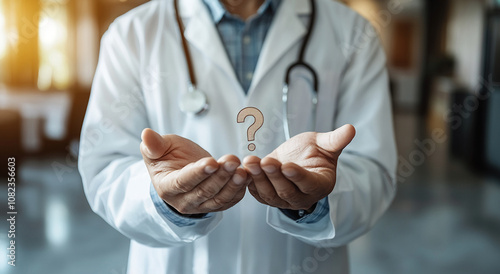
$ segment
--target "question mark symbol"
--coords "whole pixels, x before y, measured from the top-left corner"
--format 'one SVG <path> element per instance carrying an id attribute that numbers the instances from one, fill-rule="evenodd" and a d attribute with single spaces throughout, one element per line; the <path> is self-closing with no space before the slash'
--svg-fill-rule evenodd
<path id="1" fill-rule="evenodd" d="M 246 118 L 250 116 L 254 117 L 254 123 L 248 128 L 247 133 L 247 140 L 250 141 L 255 141 L 255 135 L 257 131 L 261 128 L 264 122 L 264 117 L 262 113 L 259 109 L 252 107 L 248 107 L 243 109 L 238 113 L 237 120 L 238 123 L 243 123 L 246 119 Z M 249 151 L 254 151 L 256 148 L 255 144 L 251 143 L 250 143 L 248 147 Z"/>

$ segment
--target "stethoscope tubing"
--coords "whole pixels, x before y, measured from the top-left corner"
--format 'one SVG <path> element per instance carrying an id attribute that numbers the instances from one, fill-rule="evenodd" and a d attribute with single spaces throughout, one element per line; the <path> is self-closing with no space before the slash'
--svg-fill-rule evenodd
<path id="1" fill-rule="evenodd" d="M 303 42 L 300 50 L 298 59 L 296 62 L 289 66 L 286 72 L 282 91 L 283 113 L 283 127 L 286 140 L 290 140 L 291 136 L 289 124 L 288 107 L 289 88 L 290 82 L 290 77 L 292 72 L 295 68 L 302 67 L 311 73 L 313 80 L 313 90 L 312 94 L 313 112 L 313 123 L 316 123 L 319 83 L 318 77 L 317 73 L 312 66 L 305 61 L 305 54 L 316 23 L 316 5 L 315 0 L 310 0 L 311 10 L 311 19 L 309 23 L 306 35 Z M 316 130 L 316 124 L 315 125 Z"/>
<path id="2" fill-rule="evenodd" d="M 189 73 L 189 77 L 190 87 L 193 90 L 197 88 L 197 79 L 195 74 L 194 69 L 193 63 L 187 40 L 184 34 L 184 25 L 180 16 L 179 8 L 178 5 L 178 1 L 180 0 L 174 0 L 174 5 L 175 13 L 177 24 L 181 38 L 183 51 L 184 53 Z"/>

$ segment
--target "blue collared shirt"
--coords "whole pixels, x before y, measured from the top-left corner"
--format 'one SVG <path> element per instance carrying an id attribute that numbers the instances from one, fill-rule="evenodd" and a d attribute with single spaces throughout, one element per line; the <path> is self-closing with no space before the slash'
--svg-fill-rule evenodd
<path id="1" fill-rule="evenodd" d="M 223 5 L 217 0 L 203 0 L 209 11 L 218 30 L 221 39 L 240 83 L 244 91 L 247 92 L 250 86 L 263 44 L 276 12 L 282 0 L 266 0 L 259 9 L 257 13 L 245 21 L 227 12 Z M 151 183 L 151 197 L 158 211 L 170 221 L 180 227 L 191 226 L 204 219 L 212 217 L 215 213 L 210 213 L 205 215 L 200 218 L 192 218 L 178 214 L 168 207 L 158 195 Z M 329 212 L 329 206 L 328 199 L 324 198 L 318 202 L 315 209 L 311 214 L 307 214 L 303 211 L 297 211 L 281 209 L 282 213 L 298 223 L 305 223 L 309 224 L 317 222 L 326 216 Z"/>
<path id="2" fill-rule="evenodd" d="M 271 25 L 275 14 L 282 0 L 266 0 L 261 6 L 256 14 L 244 21 L 240 18 L 226 11 L 225 7 L 221 4 L 219 0 L 203 0 L 210 13 L 219 33 L 227 54 L 234 69 L 236 75 L 244 91 L 248 92 L 259 57 L 262 48 L 269 29 Z"/>

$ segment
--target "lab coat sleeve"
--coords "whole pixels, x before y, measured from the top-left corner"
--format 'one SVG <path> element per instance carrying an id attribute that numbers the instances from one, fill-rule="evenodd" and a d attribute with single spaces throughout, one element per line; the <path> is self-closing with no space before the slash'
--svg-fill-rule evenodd
<path id="1" fill-rule="evenodd" d="M 134 29 L 126 24 L 114 22 L 103 38 L 99 62 L 92 88 L 92 92 L 82 132 L 79 161 L 79 169 L 82 176 L 85 193 L 92 209 L 113 227 L 129 238 L 142 244 L 154 247 L 165 247 L 176 246 L 191 242 L 213 230 L 223 216 L 219 212 L 208 218 L 193 220 L 191 226 L 179 227 L 168 220 L 155 205 L 150 194 L 151 180 L 140 152 L 141 133 L 144 128 L 150 127 L 140 80 L 140 38 L 134 37 Z"/>
<path id="2" fill-rule="evenodd" d="M 396 188 L 395 178 L 397 161 L 387 72 L 385 54 L 373 29 L 371 29 L 373 35 L 368 38 L 363 32 L 364 37 L 353 37 L 349 42 L 349 51 L 345 52 L 347 60 L 340 86 L 340 91 L 336 105 L 336 112 L 332 130 L 346 124 L 351 124 L 355 126 L 357 133 L 352 143 L 346 147 L 338 160 L 336 184 L 332 193 L 328 196 L 329 208 L 329 215 L 314 224 L 300 223 L 292 220 L 274 208 L 269 208 L 267 218 L 269 224 L 280 232 L 292 235 L 303 241 L 320 246 L 329 246 L 333 247 L 345 245 L 370 230 L 392 202 Z"/>
<path id="3" fill-rule="evenodd" d="M 281 212 L 291 219 L 296 221 L 298 223 L 307 223 L 311 224 L 319 221 L 325 217 L 329 212 L 328 197 L 325 197 L 316 203 L 315 208 L 312 213 L 306 214 L 304 210 L 298 210 L 280 209 Z"/>

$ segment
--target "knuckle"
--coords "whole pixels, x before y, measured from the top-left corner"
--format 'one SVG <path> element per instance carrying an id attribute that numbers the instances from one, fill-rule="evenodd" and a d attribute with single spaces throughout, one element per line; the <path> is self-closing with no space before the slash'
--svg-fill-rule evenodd
<path id="1" fill-rule="evenodd" d="M 319 190 L 319 188 L 317 184 L 308 184 L 304 186 L 303 185 L 302 190 L 303 192 L 309 194 L 313 193 L 317 193 Z"/>
<path id="2" fill-rule="evenodd" d="M 237 194 L 236 195 L 233 199 L 232 202 L 236 203 L 240 201 L 244 198 L 245 194 L 245 191 L 242 191 Z"/>
<path id="3" fill-rule="evenodd" d="M 223 197 L 214 197 L 213 200 L 214 204 L 219 208 L 224 206 L 230 202 L 230 199 L 227 199 Z"/>
<path id="4" fill-rule="evenodd" d="M 230 179 L 231 175 L 232 174 L 228 173 L 222 168 L 220 172 L 216 172 L 216 173 L 212 175 L 213 179 L 214 179 L 218 182 L 226 182 Z"/>
<path id="5" fill-rule="evenodd" d="M 230 184 L 229 185 L 228 183 L 226 193 L 225 191 L 226 196 L 229 196 L 233 197 L 237 194 L 243 191 L 246 191 L 246 188 L 243 186 L 238 186 Z"/>
<path id="6" fill-rule="evenodd" d="M 280 191 L 276 194 L 282 199 L 288 201 L 295 201 L 297 198 L 297 193 L 293 191 L 289 191 L 290 190 L 286 191 Z"/>
<path id="7" fill-rule="evenodd" d="M 176 191 L 181 193 L 185 193 L 189 191 L 185 185 L 177 178 L 175 178 L 172 182 L 172 186 L 175 192 Z"/>
<path id="8" fill-rule="evenodd" d="M 195 193 L 197 198 L 203 200 L 207 200 L 213 197 L 214 193 L 212 190 L 208 189 L 207 188 L 207 187 L 200 186 L 196 188 Z"/>
<path id="9" fill-rule="evenodd" d="M 260 197 L 265 201 L 269 203 L 270 202 L 277 200 L 277 195 L 275 194 L 260 194 Z"/>
<path id="10" fill-rule="evenodd" d="M 195 172 L 194 171 L 192 176 L 193 178 L 193 179 L 199 182 L 200 182 L 206 179 L 207 177 L 207 175 L 206 175 L 204 170 L 202 169 L 200 170 Z"/>

